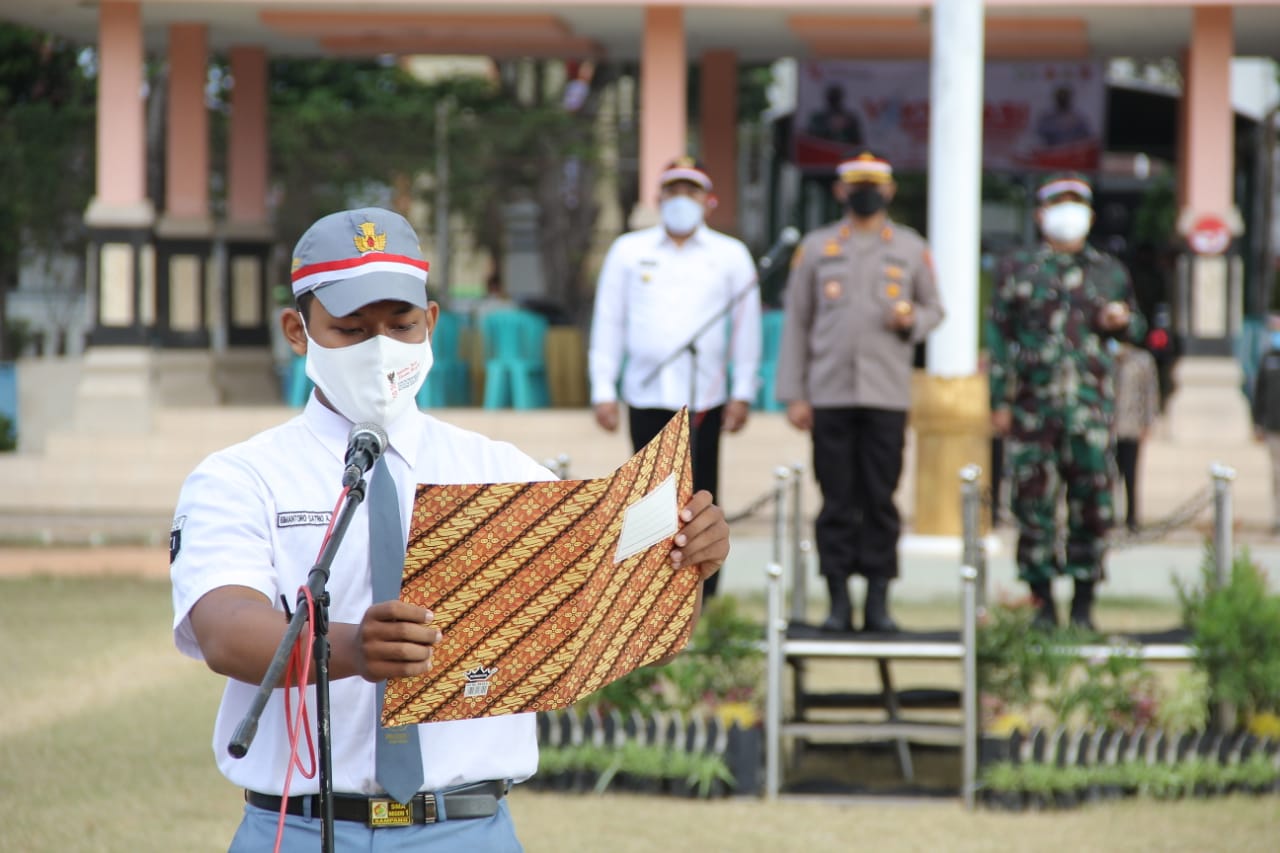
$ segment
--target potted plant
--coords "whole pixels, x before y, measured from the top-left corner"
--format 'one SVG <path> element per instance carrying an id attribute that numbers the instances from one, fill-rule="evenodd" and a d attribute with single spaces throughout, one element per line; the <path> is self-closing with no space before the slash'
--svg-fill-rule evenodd
<path id="1" fill-rule="evenodd" d="M 987 804 L 997 809 L 1012 811 L 1022 811 L 1026 806 L 1024 777 L 1021 766 L 1008 761 L 1002 761 L 987 766 L 983 772 L 983 781 L 984 799 Z"/>
<path id="2" fill-rule="evenodd" d="M 1029 807 L 1036 810 L 1047 810 L 1055 807 L 1056 768 L 1050 765 L 1039 762 L 1032 762 L 1022 765 L 1024 783 Z"/>
<path id="3" fill-rule="evenodd" d="M 1280 703 L 1280 597 L 1270 594 L 1264 574 L 1246 549 L 1234 558 L 1229 578 L 1223 583 L 1218 582 L 1211 554 L 1207 553 L 1201 569 L 1201 587 L 1186 588 L 1179 584 L 1178 593 L 1185 620 L 1191 631 L 1190 643 L 1195 649 L 1197 667 L 1207 675 L 1211 701 L 1235 710 L 1235 718 L 1218 721 L 1222 729 L 1233 730 L 1250 717 L 1266 711 L 1275 711 Z"/>

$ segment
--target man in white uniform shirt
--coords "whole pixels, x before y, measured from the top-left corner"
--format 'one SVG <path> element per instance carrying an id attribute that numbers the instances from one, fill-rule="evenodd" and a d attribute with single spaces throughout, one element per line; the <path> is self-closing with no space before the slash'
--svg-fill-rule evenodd
<path id="1" fill-rule="evenodd" d="M 341 485 L 347 441 L 353 423 L 377 422 L 390 436 L 384 455 L 404 520 L 410 516 L 415 485 L 546 480 L 553 475 L 514 447 L 444 423 L 417 410 L 412 402 L 431 365 L 430 335 L 440 308 L 426 297 L 426 264 L 411 225 L 397 214 L 376 208 L 335 213 L 312 224 L 294 250 L 293 288 L 298 309 L 282 313 L 282 328 L 296 354 L 303 355 L 317 389 L 300 416 L 207 458 L 186 480 L 179 499 L 170 543 L 176 646 L 228 679 L 215 724 L 213 749 L 223 775 L 246 792 L 246 811 L 230 850 L 259 851 L 272 849 L 290 752 L 284 721 L 284 691 L 274 690 L 249 753 L 237 761 L 226 750 L 287 627 L 281 600 L 293 601 L 318 556 Z M 380 680 L 425 673 L 441 635 L 429 611 L 398 600 L 373 601 L 368 499 L 354 515 L 330 569 L 330 607 L 332 742 L 336 849 L 521 851 L 504 798 L 510 784 L 531 776 L 538 762 L 534 714 L 426 724 L 415 727 L 422 781 L 417 794 L 405 794 L 412 818 L 407 826 L 374 827 L 375 803 L 387 803 L 375 754 Z M 704 492 L 684 506 L 671 558 L 674 566 L 696 566 L 703 577 L 718 570 L 728 552 L 728 525 Z M 316 850 L 320 829 L 317 777 L 292 779 L 281 850 Z M 376 489 L 381 464 L 370 473 L 370 490 Z"/>
<path id="2" fill-rule="evenodd" d="M 761 345 L 761 308 L 754 261 L 743 242 L 707 227 L 703 219 L 715 202 L 710 177 L 696 160 L 684 156 L 672 162 L 660 176 L 660 225 L 621 235 L 609 249 L 598 280 L 589 350 L 591 396 L 597 424 L 612 432 L 620 423 L 619 399 L 627 405 L 630 434 L 635 451 L 647 444 L 681 407 L 688 406 L 694 430 L 693 467 L 694 488 L 718 495 L 720 431 L 737 432 L 745 425 L 757 387 Z M 714 595 L 718 576 L 713 574 L 704 585 L 705 594 Z M 692 351 L 681 349 L 697 335 Z"/>

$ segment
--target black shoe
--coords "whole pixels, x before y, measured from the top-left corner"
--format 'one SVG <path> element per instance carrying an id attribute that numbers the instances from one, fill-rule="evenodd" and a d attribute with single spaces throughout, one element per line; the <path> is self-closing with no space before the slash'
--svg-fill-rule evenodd
<path id="1" fill-rule="evenodd" d="M 888 579 L 869 579 L 867 585 L 867 592 L 864 604 L 864 614 L 863 631 L 873 633 L 894 633 L 899 631 L 899 627 L 889 614 L 887 596 L 889 583 Z"/>
<path id="2" fill-rule="evenodd" d="M 829 614 L 819 627 L 819 631 L 837 633 L 849 633 L 853 632 L 852 617 L 852 605 L 849 593 L 847 578 L 830 575 L 825 575 L 830 599 L 830 607 Z"/>
<path id="3" fill-rule="evenodd" d="M 1075 588 L 1070 610 L 1070 624 L 1075 627 L 1084 629 L 1092 632 L 1096 631 L 1092 618 L 1092 608 L 1094 597 L 1094 581 L 1075 580 Z"/>
<path id="4" fill-rule="evenodd" d="M 1032 623 L 1033 627 L 1043 630 L 1054 630 L 1059 626 L 1052 591 L 1051 583 L 1042 584 L 1031 584 L 1031 592 L 1037 608 L 1036 614 Z"/>

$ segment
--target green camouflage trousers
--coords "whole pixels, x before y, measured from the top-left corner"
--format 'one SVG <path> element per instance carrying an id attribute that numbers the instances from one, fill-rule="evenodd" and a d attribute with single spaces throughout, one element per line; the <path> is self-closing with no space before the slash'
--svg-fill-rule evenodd
<path id="1" fill-rule="evenodd" d="M 1113 505 L 1108 426 L 1103 418 L 1089 418 L 1081 424 L 1078 411 L 1076 417 L 1058 418 L 1039 413 L 1017 412 L 1011 442 L 1012 511 L 1019 524 L 1017 558 L 1019 577 L 1030 584 L 1045 583 L 1059 573 L 1083 580 L 1101 580 L 1104 575 L 1103 561 L 1106 535 L 1113 521 Z M 1059 565 L 1058 543 L 1059 495 L 1065 490 L 1067 530 L 1064 564 Z M 1069 420 L 1078 422 L 1068 431 L 1063 422 Z"/>

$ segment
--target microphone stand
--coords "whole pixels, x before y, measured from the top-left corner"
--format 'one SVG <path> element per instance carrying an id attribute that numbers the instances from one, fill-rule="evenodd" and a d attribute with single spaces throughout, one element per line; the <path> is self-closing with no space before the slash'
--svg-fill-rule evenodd
<path id="1" fill-rule="evenodd" d="M 697 353 L 696 343 L 699 338 L 732 312 L 743 298 L 759 288 L 761 274 L 767 274 L 774 265 L 772 251 L 757 263 L 757 274 L 755 279 L 731 298 L 727 302 L 720 310 L 711 317 L 684 343 L 661 360 L 641 381 L 641 386 L 648 386 L 664 368 L 686 353 L 690 356 L 690 383 L 688 403 L 690 430 L 691 470 L 696 471 L 696 443 L 698 431 L 698 419 L 696 415 Z"/>
<path id="2" fill-rule="evenodd" d="M 361 476 L 350 489 L 334 528 L 317 561 L 309 573 L 307 583 L 315 609 L 314 643 L 312 647 L 316 676 L 315 681 L 319 760 L 319 790 L 321 826 L 321 848 L 324 853 L 334 853 L 334 834 L 329 659 L 330 655 L 328 607 L 330 600 L 326 587 L 333 559 L 358 506 L 365 498 L 366 480 Z M 268 700 L 280 681 L 292 649 L 308 619 L 306 595 L 300 590 L 294 614 L 262 681 L 227 748 L 234 758 L 244 758 L 256 734 L 259 720 Z"/>

